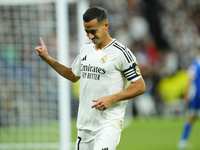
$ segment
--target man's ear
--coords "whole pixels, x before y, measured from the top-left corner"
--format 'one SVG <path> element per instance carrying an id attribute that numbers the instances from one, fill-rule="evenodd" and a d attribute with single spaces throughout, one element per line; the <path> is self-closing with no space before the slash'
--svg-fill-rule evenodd
<path id="1" fill-rule="evenodd" d="M 109 23 L 107 21 L 105 24 L 106 29 L 107 28 L 109 27 Z"/>

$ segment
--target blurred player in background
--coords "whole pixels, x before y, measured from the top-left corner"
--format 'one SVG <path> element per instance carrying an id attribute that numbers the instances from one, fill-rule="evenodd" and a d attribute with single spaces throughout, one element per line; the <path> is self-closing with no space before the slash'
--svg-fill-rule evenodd
<path id="1" fill-rule="evenodd" d="M 178 144 L 178 149 L 185 149 L 187 145 L 187 141 L 188 141 L 192 126 L 196 118 L 200 116 L 197 115 L 200 115 L 200 47 L 198 47 L 199 49 L 199 54 L 192 62 L 188 69 L 188 73 L 189 79 L 188 87 L 184 98 L 186 105 L 188 105 L 188 109 L 186 121 L 182 132 L 182 136 L 180 141 Z"/>
<path id="2" fill-rule="evenodd" d="M 128 99 L 135 97 L 145 92 L 146 87 L 137 64 L 136 59 L 129 49 L 120 43 L 115 39 L 111 38 L 108 32 L 109 23 L 107 21 L 107 13 L 105 9 L 100 7 L 91 7 L 83 14 L 83 22 L 85 31 L 89 39 L 92 40 L 92 43 L 84 45 L 80 51 L 80 53 L 74 61 L 71 67 L 64 66 L 49 56 L 45 45 L 42 39 L 40 38 L 41 45 L 35 48 L 38 55 L 61 75 L 72 82 L 77 82 L 80 78 L 80 89 L 79 106 L 77 122 L 78 134 L 76 145 L 76 150 L 115 150 L 119 142 L 123 125 L 125 110 Z M 132 82 L 127 88 L 127 81 Z"/>

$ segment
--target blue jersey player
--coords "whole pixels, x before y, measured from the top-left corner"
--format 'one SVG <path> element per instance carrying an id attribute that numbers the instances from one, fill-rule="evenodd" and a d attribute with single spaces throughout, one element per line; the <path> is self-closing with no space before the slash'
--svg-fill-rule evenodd
<path id="1" fill-rule="evenodd" d="M 184 99 L 186 103 L 188 106 L 188 110 L 186 122 L 183 129 L 182 134 L 182 136 L 180 141 L 178 144 L 178 149 L 185 149 L 190 133 L 192 126 L 195 120 L 200 114 L 200 53 L 192 62 L 188 70 L 189 82 Z M 199 54 L 200 52 L 200 47 L 199 49 Z"/>

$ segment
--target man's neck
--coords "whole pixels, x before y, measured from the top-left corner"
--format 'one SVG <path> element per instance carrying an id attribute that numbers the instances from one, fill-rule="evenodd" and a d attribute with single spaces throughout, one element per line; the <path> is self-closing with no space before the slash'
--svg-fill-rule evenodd
<path id="1" fill-rule="evenodd" d="M 109 36 L 107 37 L 109 38 L 107 38 L 101 43 L 97 45 L 95 45 L 95 48 L 97 51 L 102 49 L 108 45 L 113 39 Z"/>

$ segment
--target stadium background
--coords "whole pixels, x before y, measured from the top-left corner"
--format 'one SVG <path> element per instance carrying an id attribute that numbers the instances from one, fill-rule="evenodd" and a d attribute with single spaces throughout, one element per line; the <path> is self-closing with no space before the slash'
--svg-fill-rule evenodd
<path id="1" fill-rule="evenodd" d="M 197 0 L 150 0 L 100 0 L 88 0 L 89 6 L 98 5 L 107 9 L 110 26 L 109 31 L 111 36 L 115 38 L 131 49 L 136 57 L 147 87 L 146 93 L 129 102 L 126 118 L 131 118 L 126 125 L 122 135 L 122 139 L 118 149 L 134 149 L 145 150 L 151 147 L 155 150 L 165 147 L 169 150 L 175 149 L 180 135 L 185 113 L 185 107 L 182 99 L 187 81 L 186 70 L 189 64 L 197 53 L 197 48 L 200 44 L 200 2 Z M 12 150 L 17 149 L 25 150 L 34 149 L 58 149 L 59 145 L 59 136 L 58 91 L 57 74 L 35 54 L 34 47 L 40 44 L 38 38 L 41 36 L 47 45 L 49 53 L 53 58 L 57 58 L 56 12 L 55 5 L 55 1 L 52 0 L 47 3 L 33 3 L 13 2 L 8 0 L 5 5 L 4 1 L 0 2 L 0 150 L 8 149 Z M 79 1 L 68 3 L 69 25 L 69 46 L 70 64 L 77 54 L 79 49 L 77 43 L 79 39 L 77 29 L 78 25 L 77 16 L 77 10 Z M 72 146 L 76 139 L 75 119 L 76 119 L 78 104 L 78 84 L 71 84 L 71 120 L 72 134 Z M 200 149 L 200 145 L 195 141 L 199 128 L 196 127 L 192 133 L 191 141 L 193 144 L 189 149 Z M 172 140 L 168 144 L 158 140 L 166 138 Z M 144 147 L 139 147 L 144 143 L 150 142 Z M 134 142 L 139 136 L 142 141 Z M 162 131 L 163 135 L 156 134 L 158 131 Z M 151 141 L 150 138 L 155 138 L 155 141 Z M 171 136 L 165 138 L 165 135 Z M 167 132 L 163 131 L 167 128 Z"/>

